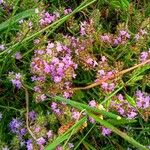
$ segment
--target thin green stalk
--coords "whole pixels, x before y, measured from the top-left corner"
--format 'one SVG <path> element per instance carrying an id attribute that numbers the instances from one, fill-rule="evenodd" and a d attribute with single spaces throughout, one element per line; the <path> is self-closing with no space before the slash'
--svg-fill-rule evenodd
<path id="1" fill-rule="evenodd" d="M 72 132 L 72 130 L 76 131 L 81 128 L 82 124 L 88 119 L 85 117 L 83 117 L 83 118 L 76 122 L 68 131 L 63 134 L 58 136 L 52 143 L 47 146 L 46 146 L 44 150 L 52 150 L 56 148 L 56 146 L 57 146 L 61 143 L 67 139 L 68 139 L 69 135 L 70 137 L 70 132 Z"/>
<path id="2" fill-rule="evenodd" d="M 87 136 L 92 130 L 95 126 L 95 124 L 92 125 L 92 126 L 82 139 L 80 141 L 76 147 L 73 149 L 76 150 L 77 149 Z"/>
<path id="3" fill-rule="evenodd" d="M 21 113 L 23 113 L 25 111 L 17 109 L 13 107 L 0 105 L 1 108 L 8 109 L 12 109 Z"/>
<path id="4" fill-rule="evenodd" d="M 69 14 L 58 20 L 46 27 L 37 32 L 32 35 L 28 37 L 23 40 L 22 41 L 23 44 L 25 42 L 31 40 L 35 37 L 42 33 L 48 29 L 54 27 L 56 30 L 55 26 L 58 24 L 61 25 L 63 23 L 73 15 L 78 12 L 90 5 L 96 1 L 97 0 L 92 0 L 92 1 L 86 4 L 85 4 L 87 1 L 84 2 L 73 11 Z M 4 54 L 10 50 L 11 48 L 11 50 L 20 44 L 20 42 L 19 42 L 15 43 L 15 44 L 4 51 L 0 53 L 0 55 Z"/>
<path id="5" fill-rule="evenodd" d="M 65 102 L 65 103 L 70 105 L 80 110 L 86 109 L 84 110 L 99 114 L 106 116 L 110 118 L 116 119 L 119 120 L 121 119 L 121 117 L 115 114 L 108 112 L 104 110 L 102 110 L 88 106 L 88 105 L 77 102 L 63 98 L 59 96 L 55 96 L 54 98 L 56 101 Z"/>
<path id="6" fill-rule="evenodd" d="M 94 120 L 95 118 L 95 121 L 99 122 L 99 123 L 107 128 L 108 128 L 112 131 L 120 136 L 127 141 L 133 145 L 137 148 L 141 150 L 148 150 L 146 147 L 139 143 L 131 137 L 129 136 L 125 133 L 119 130 L 111 124 L 108 122 L 99 118 L 95 115 L 91 113 L 88 114 L 91 116 Z"/>

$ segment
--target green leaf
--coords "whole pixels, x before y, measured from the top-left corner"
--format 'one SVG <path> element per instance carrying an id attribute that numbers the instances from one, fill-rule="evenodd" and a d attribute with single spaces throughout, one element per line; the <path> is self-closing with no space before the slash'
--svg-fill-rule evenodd
<path id="1" fill-rule="evenodd" d="M 110 119 L 108 120 L 111 124 L 119 126 L 122 125 L 129 124 L 137 122 L 137 120 L 131 119 L 124 119 L 118 120 L 114 119 Z"/>
<path id="2" fill-rule="evenodd" d="M 68 131 L 61 135 L 56 138 L 52 143 L 47 146 L 46 147 L 44 150 L 53 150 L 54 149 L 60 144 L 64 141 L 68 139 L 70 136 L 71 133 L 72 135 L 72 130 L 74 134 L 79 128 L 80 130 L 80 128 L 85 121 L 86 121 L 86 117 L 83 117 L 83 118 L 76 122 Z"/>
<path id="3" fill-rule="evenodd" d="M 89 105 L 84 104 L 74 101 L 67 99 L 64 98 L 59 96 L 55 96 L 54 99 L 57 101 L 63 102 L 72 106 L 82 111 L 84 110 L 98 114 L 100 114 L 105 116 L 111 118 L 119 120 L 121 120 L 121 117 L 117 115 L 110 112 L 104 111 L 106 110 L 101 110 L 93 107 L 87 106 Z M 47 96 L 51 97 L 50 96 L 50 95 L 47 94 Z"/>
<path id="4" fill-rule="evenodd" d="M 29 17 L 35 14 L 35 9 L 31 9 L 24 11 L 16 15 L 11 18 L 0 24 L 0 31 L 4 30 L 5 29 L 9 26 L 11 25 L 9 24 L 13 25 L 13 24 L 18 22 L 22 19 Z"/>
<path id="5" fill-rule="evenodd" d="M 72 99 L 76 99 L 79 100 L 83 98 L 84 96 L 83 92 L 80 90 L 76 91 L 77 92 L 73 95 Z"/>
<path id="6" fill-rule="evenodd" d="M 105 127 L 110 129 L 112 131 L 117 134 L 130 143 L 137 148 L 141 150 L 148 150 L 146 147 L 139 143 L 131 137 L 129 136 L 125 133 L 121 131 L 108 122 L 99 118 L 95 115 L 91 113 L 89 113 L 89 115 L 103 126 L 105 126 Z"/>
<path id="7" fill-rule="evenodd" d="M 131 106 L 136 107 L 136 103 L 134 99 L 127 94 L 125 95 L 127 100 Z"/>

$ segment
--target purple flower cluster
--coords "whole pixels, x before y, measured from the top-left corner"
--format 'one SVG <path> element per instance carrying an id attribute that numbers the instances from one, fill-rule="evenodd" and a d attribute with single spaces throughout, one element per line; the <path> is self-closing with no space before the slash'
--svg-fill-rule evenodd
<path id="1" fill-rule="evenodd" d="M 37 139 L 37 144 L 40 145 L 40 146 L 45 144 L 46 142 L 46 140 L 42 137 L 41 137 Z"/>
<path id="2" fill-rule="evenodd" d="M 86 21 L 82 22 L 81 21 L 80 28 L 80 34 L 83 35 L 81 36 L 86 35 L 85 27 L 87 23 Z"/>
<path id="3" fill-rule="evenodd" d="M 143 92 L 139 90 L 136 92 L 136 104 L 139 109 L 145 109 L 150 108 L 150 95 L 148 95 L 148 93 Z"/>
<path id="4" fill-rule="evenodd" d="M 111 134 L 111 130 L 107 128 L 103 127 L 102 128 L 102 135 L 105 136 L 109 136 Z"/>
<path id="5" fill-rule="evenodd" d="M 88 22 L 86 21 L 81 22 L 80 25 L 80 34 L 83 36 L 87 35 L 86 36 L 88 35 L 89 36 L 91 37 L 93 32 L 95 31 L 94 27 L 93 26 L 93 21 L 91 18 Z"/>
<path id="6" fill-rule="evenodd" d="M 149 51 L 145 51 L 141 52 L 140 59 L 141 62 L 143 62 L 150 58 L 150 49 L 149 47 Z"/>
<path id="7" fill-rule="evenodd" d="M 0 47 L 0 51 L 3 51 L 5 48 L 4 44 L 1 44 Z"/>
<path id="8" fill-rule="evenodd" d="M 57 12 L 53 12 L 55 13 L 49 14 L 48 12 L 44 12 L 41 14 L 41 18 L 40 21 L 39 21 L 41 26 L 45 26 L 50 24 L 56 20 L 56 19 L 60 17 L 60 14 Z"/>
<path id="9" fill-rule="evenodd" d="M 61 112 L 59 108 L 58 109 L 58 104 L 54 102 L 53 103 L 52 101 L 51 108 L 55 114 L 60 115 L 61 115 Z"/>
<path id="10" fill-rule="evenodd" d="M 143 38 L 144 35 L 147 35 L 147 31 L 144 29 L 140 29 L 138 33 L 136 35 L 135 33 L 134 39 L 137 41 Z"/>
<path id="11" fill-rule="evenodd" d="M 100 80 L 106 78 L 108 78 L 117 72 L 113 71 L 115 70 L 110 71 L 106 71 L 102 69 L 98 70 L 97 74 L 97 78 L 96 82 Z M 104 91 L 108 92 L 112 92 L 115 88 L 115 83 L 102 82 L 101 87 Z"/>
<path id="12" fill-rule="evenodd" d="M 106 34 L 102 35 L 101 36 L 101 40 L 106 43 L 111 44 L 112 42 L 112 37 L 113 39 L 112 35 Z"/>
<path id="13" fill-rule="evenodd" d="M 32 122 L 35 121 L 37 115 L 35 111 L 30 111 L 28 115 L 29 115 L 29 118 Z"/>
<path id="14" fill-rule="evenodd" d="M 66 15 L 72 12 L 72 9 L 70 8 L 68 8 L 64 10 L 64 14 Z"/>
<path id="15" fill-rule="evenodd" d="M 23 78 L 21 74 L 20 73 L 16 73 L 16 74 L 13 72 L 9 72 L 9 77 L 13 85 L 19 89 L 22 87 L 22 82 Z"/>
<path id="16" fill-rule="evenodd" d="M 10 130 L 11 128 L 12 133 L 14 133 L 19 136 L 19 137 L 21 141 L 22 137 L 26 134 L 26 128 L 23 127 L 23 122 L 21 120 L 13 118 L 11 122 L 9 124 Z"/>
<path id="17" fill-rule="evenodd" d="M 32 140 L 30 139 L 26 141 L 26 146 L 27 150 L 33 150 L 33 147 Z"/>
<path id="18" fill-rule="evenodd" d="M 22 59 L 22 56 L 20 52 L 16 52 L 18 53 L 15 53 L 14 57 L 15 55 L 15 59 L 19 60 Z"/>
<path id="19" fill-rule="evenodd" d="M 108 44 L 109 45 L 116 46 L 120 44 L 121 45 L 127 44 L 126 43 L 129 38 L 130 40 L 130 34 L 126 31 L 124 30 L 120 30 L 118 36 L 117 34 L 117 38 L 115 35 L 107 34 L 101 35 L 100 38 L 103 42 Z"/>
<path id="20" fill-rule="evenodd" d="M 79 111 L 73 110 L 72 113 L 72 118 L 76 120 L 80 120 L 79 119 L 81 115 Z"/>
<path id="21" fill-rule="evenodd" d="M 129 104 L 127 100 L 125 100 L 122 94 L 119 94 L 116 98 L 111 101 L 111 108 L 118 112 L 119 114 L 130 119 L 132 119 L 136 117 L 137 113 L 135 108 Z"/>
<path id="22" fill-rule="evenodd" d="M 44 90 L 45 86 L 43 85 L 47 84 L 45 82 L 47 78 L 52 80 L 51 81 L 52 89 L 53 91 L 56 87 L 56 91 L 51 93 L 53 93 L 53 95 L 56 95 L 57 93 L 61 93 L 65 98 L 68 98 L 72 96 L 72 92 L 70 89 L 70 88 L 72 85 L 72 79 L 76 77 L 75 70 L 77 69 L 77 65 L 72 58 L 71 54 L 71 50 L 65 45 L 59 42 L 53 42 L 55 43 L 49 42 L 48 41 L 48 45 L 43 49 L 35 50 L 35 53 L 31 63 L 31 70 L 33 74 L 34 72 L 34 76 L 32 76 L 32 81 L 35 81 L 36 85 L 35 85 L 34 89 L 37 94 L 36 95 L 36 100 L 39 101 L 43 101 L 47 98 L 46 97 L 44 93 L 47 92 Z"/>
<path id="23" fill-rule="evenodd" d="M 72 61 L 70 49 L 66 46 L 61 44 L 62 43 L 57 42 L 56 44 L 52 43 L 48 43 L 47 48 L 46 46 L 46 51 L 42 50 L 36 50 L 35 52 L 35 56 L 31 64 L 32 70 L 33 72 L 39 74 L 40 76 L 43 75 L 50 75 L 52 79 L 55 83 L 59 83 L 60 82 L 64 79 L 66 78 L 68 70 L 69 71 L 73 72 L 72 73 L 70 77 L 71 78 L 75 78 L 76 74 L 75 75 L 74 71 L 77 67 L 77 64 L 76 64 Z M 47 58 L 45 61 L 44 57 Z M 61 58 L 61 55 L 65 55 L 63 56 Z M 38 79 L 33 79 L 36 80 Z"/>
<path id="24" fill-rule="evenodd" d="M 91 100 L 90 102 L 89 100 L 89 106 L 93 107 L 97 107 L 97 104 L 95 100 Z M 91 117 L 89 117 L 89 121 L 92 123 L 95 123 L 95 120 Z"/>
<path id="25" fill-rule="evenodd" d="M 130 35 L 127 31 L 123 30 L 122 30 L 120 31 L 119 32 L 119 33 L 118 37 L 114 39 L 114 45 L 117 45 L 122 44 L 122 45 L 126 44 L 127 40 L 130 39 Z"/>
<path id="26" fill-rule="evenodd" d="M 71 68 L 76 69 L 77 67 L 77 65 L 71 60 L 71 56 L 67 55 L 67 56 L 60 58 L 62 59 L 54 58 L 53 57 L 50 67 L 50 71 L 52 78 L 53 79 L 55 83 L 61 82 L 63 78 L 67 73 L 68 68 L 69 69 L 73 69 Z M 74 72 L 72 75 L 72 78 L 75 78 L 76 76 L 76 75 Z"/>

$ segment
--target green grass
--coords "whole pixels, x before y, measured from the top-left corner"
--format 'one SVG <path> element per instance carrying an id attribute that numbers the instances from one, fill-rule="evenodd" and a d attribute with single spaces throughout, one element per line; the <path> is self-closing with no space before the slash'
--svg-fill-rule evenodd
<path id="1" fill-rule="evenodd" d="M 71 149 L 99 150 L 132 149 L 147 150 L 150 145 L 149 132 L 150 105 L 147 109 L 141 109 L 137 107 L 136 91 L 140 90 L 150 96 L 150 67 L 149 63 L 145 64 L 130 71 L 125 74 L 116 77 L 106 82 L 116 84 L 115 89 L 109 92 L 104 90 L 100 85 L 87 89 L 74 90 L 72 95 L 69 99 L 63 98 L 63 88 L 54 89 L 57 85 L 50 76 L 46 75 L 46 81 L 42 82 L 37 81 L 35 82 L 31 81 L 31 77 L 39 73 L 33 73 L 31 62 L 33 61 L 35 50 L 45 50 L 47 45 L 48 41 L 54 42 L 58 41 L 71 49 L 72 60 L 79 65 L 75 72 L 77 75 L 75 79 L 69 79 L 67 75 L 62 83 L 64 85 L 65 81 L 69 81 L 72 83 L 71 88 L 84 87 L 94 83 L 97 78 L 97 74 L 98 70 L 110 71 L 114 70 L 119 72 L 126 69 L 141 63 L 140 58 L 141 52 L 148 51 L 150 44 L 150 28 L 149 24 L 150 10 L 150 2 L 147 0 L 142 1 L 128 0 L 84 0 L 80 1 L 70 0 L 44 0 L 35 2 L 32 0 L 19 1 L 21 0 L 7 0 L 2 4 L 0 4 L 0 47 L 2 44 L 5 46 L 4 50 L 0 50 L 0 113 L 2 113 L 2 119 L 0 119 L 0 149 L 4 148 L 26 150 L 26 145 L 21 146 L 18 136 L 10 131 L 9 124 L 13 117 L 23 120 L 23 127 L 27 129 L 27 121 L 28 121 L 31 132 L 27 132 L 23 138 L 24 142 L 31 138 L 34 149 L 40 149 L 36 142 L 32 137 L 31 133 L 37 138 L 44 137 L 47 141 L 43 149 L 48 150 L 54 149 L 59 145 L 65 150 L 70 150 L 68 143 L 73 143 L 74 147 Z M 136 110 L 137 116 L 132 119 L 128 119 L 127 116 L 119 114 L 110 104 L 117 99 L 118 94 L 124 95 L 124 101 Z M 127 42 L 123 45 L 116 46 L 106 42 L 102 42 L 101 35 L 109 35 L 116 38 L 120 30 L 126 30 L 131 35 L 130 39 L 123 39 Z M 40 26 L 39 22 L 40 18 L 40 14 L 44 9 L 50 13 L 55 12 L 61 13 L 60 17 L 50 24 L 46 26 Z M 9 72 L 22 73 L 23 77 L 22 83 L 29 94 L 26 95 L 23 87 L 19 90 L 12 85 Z M 97 67 L 90 67 L 85 63 L 89 57 L 99 62 L 103 56 L 106 56 L 108 64 L 103 65 L 99 63 Z M 35 121 L 28 120 L 26 116 L 28 112 L 27 108 L 30 111 L 34 110 L 37 114 Z M 80 22 L 85 21 L 88 26 L 84 37 L 80 33 Z M 60 116 L 55 114 L 51 107 L 52 102 L 56 102 L 59 109 L 63 112 Z M 141 29 L 146 30 L 147 34 L 143 36 L 140 40 L 136 41 L 134 37 Z M 79 46 L 78 49 L 73 47 L 69 40 L 69 36 L 74 37 L 79 39 L 77 46 Z M 37 102 L 36 96 L 42 93 L 47 96 L 46 101 Z M 102 130 L 104 126 L 113 132 L 108 136 L 102 136 Z M 78 111 L 81 117 L 75 121 L 72 117 L 72 111 Z M 72 123 L 62 135 L 58 133 L 59 129 L 68 125 L 71 122 Z M 33 90 L 36 85 L 41 87 L 42 92 L 39 94 Z M 66 15 L 62 14 L 65 8 L 71 8 L 72 12 Z M 53 135 L 52 139 L 48 139 L 47 134 L 48 130 L 53 130 Z M 96 107 L 91 107 L 88 103 L 94 99 L 97 103 Z M 15 55 L 19 51 L 23 57 L 19 60 L 15 59 Z M 85 46 L 84 53 L 77 54 L 76 50 L 80 50 Z M 41 54 L 42 58 L 46 61 L 51 61 L 51 59 Z M 89 116 L 95 120 L 95 124 L 89 123 Z M 34 39 L 40 39 L 40 44 L 34 44 Z M 34 129 L 40 127 L 40 130 L 37 134 Z M 32 28 L 28 27 L 29 21 L 33 24 Z M 21 19 L 25 20 L 22 24 L 18 24 Z M 40 13 L 34 13 L 37 7 Z M 59 57 L 65 54 L 59 53 Z M 147 59 L 150 60 L 150 53 Z M 29 102 L 26 101 L 29 97 Z"/>

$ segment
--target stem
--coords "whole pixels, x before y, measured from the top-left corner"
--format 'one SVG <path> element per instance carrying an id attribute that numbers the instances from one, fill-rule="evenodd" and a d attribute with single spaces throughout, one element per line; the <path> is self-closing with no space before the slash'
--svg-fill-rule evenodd
<path id="1" fill-rule="evenodd" d="M 12 110 L 19 111 L 21 113 L 23 113 L 23 110 L 20 110 L 13 107 L 0 105 L 1 108 L 10 109 L 14 109 Z"/>
<path id="2" fill-rule="evenodd" d="M 29 94 L 27 88 L 23 87 L 25 91 L 26 107 L 26 123 L 27 129 L 30 134 L 35 141 L 36 141 L 36 138 L 30 129 L 29 124 L 29 114 L 28 116 L 29 112 Z"/>
<path id="3" fill-rule="evenodd" d="M 76 87 L 72 89 L 73 91 L 80 90 L 86 90 L 97 86 L 103 83 L 103 82 L 107 82 L 106 81 L 114 79 L 125 74 L 126 73 L 131 71 L 135 69 L 145 65 L 146 64 L 150 62 L 150 59 L 146 60 L 146 61 L 136 65 L 132 67 L 121 71 L 115 74 L 113 74 L 110 76 L 108 76 L 102 79 L 95 83 L 90 84 L 89 86 L 83 87 Z"/>

